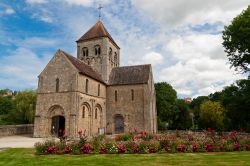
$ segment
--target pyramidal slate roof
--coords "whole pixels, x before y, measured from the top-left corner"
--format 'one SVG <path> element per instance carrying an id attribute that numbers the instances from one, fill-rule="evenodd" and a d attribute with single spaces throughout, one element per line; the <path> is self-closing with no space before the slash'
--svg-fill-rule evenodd
<path id="1" fill-rule="evenodd" d="M 112 69 L 109 79 L 109 85 L 120 85 L 139 84 L 143 84 L 148 82 L 151 69 L 151 65 L 149 64 L 145 64 L 147 65 L 128 66 L 122 67 L 117 67 Z"/>
<path id="2" fill-rule="evenodd" d="M 64 54 L 74 66 L 78 69 L 79 73 L 90 77 L 94 79 L 103 83 L 105 83 L 102 79 L 100 74 L 99 74 L 90 66 L 82 62 L 76 58 L 71 55 L 60 49 L 59 48 L 58 52 Z"/>
<path id="3" fill-rule="evenodd" d="M 108 32 L 101 21 L 99 20 L 98 20 L 95 25 L 90 28 L 81 38 L 76 41 L 76 42 L 85 41 L 98 38 L 103 37 L 108 37 L 114 45 L 118 47 L 119 49 L 119 47 Z"/>

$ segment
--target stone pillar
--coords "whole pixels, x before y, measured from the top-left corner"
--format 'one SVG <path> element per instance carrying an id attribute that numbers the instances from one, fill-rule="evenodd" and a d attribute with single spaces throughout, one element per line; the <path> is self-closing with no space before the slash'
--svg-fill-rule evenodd
<path id="1" fill-rule="evenodd" d="M 40 130 L 41 121 L 40 123 L 41 117 L 40 115 L 35 115 L 34 122 L 34 130 L 33 137 L 41 137 L 40 132 L 41 134 L 41 128 Z"/>
<path id="2" fill-rule="evenodd" d="M 75 138 L 76 136 L 77 130 L 76 132 L 77 127 L 76 122 L 76 114 L 70 114 L 70 118 L 69 122 L 70 124 L 69 123 L 70 128 L 69 126 L 70 131 L 69 132 L 71 137 Z"/>

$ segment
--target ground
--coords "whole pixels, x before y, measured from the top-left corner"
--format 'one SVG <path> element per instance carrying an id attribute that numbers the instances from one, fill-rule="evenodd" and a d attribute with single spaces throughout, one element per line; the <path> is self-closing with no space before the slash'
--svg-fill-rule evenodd
<path id="1" fill-rule="evenodd" d="M 4 148 L 18 148 L 20 147 L 25 148 L 34 147 L 34 145 L 37 141 L 38 142 L 45 140 L 41 138 L 32 138 L 32 136 L 30 135 L 16 135 L 14 136 L 10 136 L 0 137 L 0 150 Z"/>
<path id="2" fill-rule="evenodd" d="M 179 153 L 171 154 L 167 153 L 161 154 L 110 154 L 101 155 L 99 154 L 93 155 L 44 155 L 38 156 L 34 155 L 35 151 L 33 148 L 19 148 L 17 149 L 7 149 L 0 152 L 0 165 L 9 166 L 16 165 L 14 166 L 21 165 L 29 166 L 38 165 L 40 166 L 45 165 L 61 166 L 66 165 L 85 165 L 94 166 L 98 165 L 107 166 L 117 166 L 115 165 L 124 166 L 122 165 L 137 166 L 145 165 L 149 166 L 184 165 L 186 166 L 191 165 L 193 166 L 198 165 L 206 166 L 207 165 L 222 165 L 235 166 L 250 165 L 250 152 L 235 152 L 213 153 Z"/>

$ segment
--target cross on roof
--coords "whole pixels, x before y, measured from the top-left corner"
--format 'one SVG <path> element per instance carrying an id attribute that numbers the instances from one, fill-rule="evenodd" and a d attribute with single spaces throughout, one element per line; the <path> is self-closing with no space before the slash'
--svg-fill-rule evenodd
<path id="1" fill-rule="evenodd" d="M 103 5 L 102 7 L 100 3 L 98 8 L 99 12 L 99 20 L 101 20 L 101 10 L 103 7 Z"/>

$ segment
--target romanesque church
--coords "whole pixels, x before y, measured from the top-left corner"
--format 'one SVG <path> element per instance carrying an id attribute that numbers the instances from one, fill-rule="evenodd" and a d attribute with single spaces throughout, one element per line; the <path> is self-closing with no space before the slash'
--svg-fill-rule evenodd
<path id="1" fill-rule="evenodd" d="M 37 101 L 35 117 L 34 132 L 34 137 L 47 137 L 53 134 L 58 135 L 61 131 L 65 130 L 67 135 L 71 137 L 76 137 L 77 131 L 80 130 L 86 131 L 86 135 L 91 136 L 99 134 L 114 134 L 127 132 L 131 129 L 136 128 L 153 133 L 157 132 L 157 117 L 155 91 L 151 64 L 131 66 L 120 66 L 120 49 L 118 45 L 108 32 L 101 21 L 99 19 L 95 25 L 88 30 L 85 34 L 76 41 L 77 45 L 77 58 L 60 49 L 58 50 L 38 77 Z"/>

